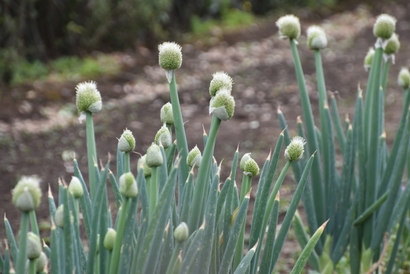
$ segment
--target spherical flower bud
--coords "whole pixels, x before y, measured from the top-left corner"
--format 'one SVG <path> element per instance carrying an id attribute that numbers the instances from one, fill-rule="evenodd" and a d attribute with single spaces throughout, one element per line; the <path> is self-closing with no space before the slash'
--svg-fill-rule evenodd
<path id="1" fill-rule="evenodd" d="M 226 89 L 230 92 L 232 89 L 233 81 L 232 79 L 227 73 L 223 72 L 217 72 L 213 74 L 213 77 L 210 83 L 209 91 L 211 96 L 215 96 L 218 91 L 222 89 Z"/>
<path id="2" fill-rule="evenodd" d="M 73 176 L 70 182 L 68 189 L 70 193 L 74 196 L 74 198 L 78 199 L 82 197 L 84 192 L 83 187 L 80 181 L 77 177 Z"/>
<path id="3" fill-rule="evenodd" d="M 78 110 L 80 113 L 85 112 L 98 113 L 102 108 L 102 101 L 100 92 L 97 90 L 96 83 L 92 81 L 88 82 L 84 82 L 77 85 L 75 89 L 76 89 L 76 103 Z"/>
<path id="4" fill-rule="evenodd" d="M 119 190 L 122 195 L 127 198 L 133 198 L 137 196 L 138 192 L 138 188 L 134 177 L 132 173 L 130 172 L 126 173 L 124 173 L 124 174 L 120 176 L 119 183 Z"/>
<path id="5" fill-rule="evenodd" d="M 391 37 L 387 40 L 386 41 L 384 45 L 384 53 L 388 55 L 394 54 L 398 52 L 400 48 L 400 44 L 397 33 L 396 35 L 394 32 Z"/>
<path id="6" fill-rule="evenodd" d="M 146 161 L 146 155 L 145 155 L 141 157 L 138 162 L 138 170 L 142 169 L 144 173 L 144 177 L 146 177 L 151 176 L 152 170 L 151 168 L 147 166 Z"/>
<path id="7" fill-rule="evenodd" d="M 372 48 L 370 48 L 366 55 L 364 59 L 364 67 L 367 72 L 371 67 L 373 59 L 375 52 L 376 51 Z"/>
<path id="8" fill-rule="evenodd" d="M 64 205 L 62 204 L 60 205 L 59 205 L 55 213 L 54 220 L 56 226 L 62 228 L 64 227 Z"/>
<path id="9" fill-rule="evenodd" d="M 187 165 L 191 167 L 199 167 L 201 163 L 202 157 L 201 152 L 197 146 L 196 146 L 188 153 L 186 161 L 187 161 Z"/>
<path id="10" fill-rule="evenodd" d="M 303 157 L 305 141 L 304 138 L 303 138 L 299 136 L 294 136 L 296 137 L 293 137 L 290 143 L 285 150 L 284 154 L 285 158 L 289 161 L 293 161 L 294 162 L 298 161 Z"/>
<path id="11" fill-rule="evenodd" d="M 134 150 L 135 146 L 135 139 L 131 131 L 127 129 L 125 129 L 120 138 L 118 142 L 118 148 L 120 151 L 128 153 Z"/>
<path id="12" fill-rule="evenodd" d="M 321 27 L 317 26 L 312 26 L 307 29 L 307 42 L 310 49 L 321 49 L 326 48 L 328 43 L 326 35 L 324 31 Z"/>
<path id="13" fill-rule="evenodd" d="M 179 224 L 174 231 L 174 238 L 180 243 L 181 243 L 187 240 L 189 236 L 189 229 L 186 223 L 184 222 L 183 222 Z"/>
<path id="14" fill-rule="evenodd" d="M 168 70 L 175 70 L 181 67 L 182 61 L 182 54 L 181 50 L 182 50 L 181 46 L 174 42 L 164 42 L 158 46 L 159 54 L 159 64 L 163 69 Z"/>
<path id="15" fill-rule="evenodd" d="M 299 18 L 293 15 L 287 15 L 280 18 L 276 22 L 276 24 L 279 29 L 279 33 L 281 38 L 284 39 L 296 39 L 300 36 L 301 30 L 300 21 L 299 23 Z"/>
<path id="16" fill-rule="evenodd" d="M 259 167 L 255 160 L 253 159 L 248 159 L 250 160 L 246 161 L 244 168 L 244 174 L 250 177 L 253 177 L 258 175 L 259 173 Z"/>
<path id="17" fill-rule="evenodd" d="M 408 69 L 403 67 L 400 71 L 398 77 L 398 83 L 401 87 L 406 89 L 410 87 L 410 73 Z"/>
<path id="18" fill-rule="evenodd" d="M 373 32 L 376 37 L 379 38 L 384 39 L 388 39 L 391 37 L 395 30 L 396 20 L 395 18 L 389 15 L 385 14 L 382 14 L 378 16 L 373 28 Z"/>
<path id="19" fill-rule="evenodd" d="M 115 241 L 116 236 L 116 232 L 113 228 L 109 228 L 105 236 L 104 241 L 104 248 L 110 251 L 113 249 Z"/>
<path id="20" fill-rule="evenodd" d="M 160 118 L 161 122 L 169 125 L 173 125 L 174 124 L 174 120 L 172 108 L 172 104 L 169 102 L 162 106 L 162 107 L 160 111 Z"/>
<path id="21" fill-rule="evenodd" d="M 47 264 L 48 259 L 47 258 L 46 254 L 43 252 L 41 252 L 41 256 L 36 259 L 36 269 L 37 273 L 39 273 L 43 272 Z"/>
<path id="22" fill-rule="evenodd" d="M 243 155 L 240 162 L 239 166 L 242 171 L 246 170 L 245 169 L 245 165 L 248 160 L 252 159 L 250 155 L 251 155 L 251 153 L 247 153 Z"/>
<path id="23" fill-rule="evenodd" d="M 39 184 L 39 179 L 35 176 L 23 176 L 12 191 L 12 201 L 15 206 L 21 211 L 26 212 L 31 211 L 37 209 L 40 203 L 42 194 Z"/>
<path id="24" fill-rule="evenodd" d="M 232 117 L 234 113 L 235 103 L 233 96 L 231 96 L 229 91 L 225 89 L 222 89 L 218 91 L 218 93 L 214 96 L 216 97 L 212 97 L 210 102 L 209 113 L 224 121 L 228 120 Z"/>
<path id="25" fill-rule="evenodd" d="M 163 144 L 161 145 L 165 148 L 168 148 L 172 143 L 172 137 L 170 132 L 166 126 L 165 123 L 158 131 L 155 136 L 154 140 L 157 145 Z"/>
<path id="26" fill-rule="evenodd" d="M 31 260 L 40 257 L 42 251 L 42 247 L 40 239 L 37 235 L 32 232 L 28 232 L 27 237 L 27 246 L 26 250 L 27 254 L 27 258 Z"/>
<path id="27" fill-rule="evenodd" d="M 156 144 L 154 143 L 148 148 L 146 156 L 146 163 L 148 167 L 157 167 L 162 165 L 163 163 L 163 159 L 160 147 Z"/>

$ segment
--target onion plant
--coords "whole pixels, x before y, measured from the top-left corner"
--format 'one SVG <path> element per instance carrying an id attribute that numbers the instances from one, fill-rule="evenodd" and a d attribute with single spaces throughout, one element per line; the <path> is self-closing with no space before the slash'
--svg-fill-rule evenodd
<path id="1" fill-rule="evenodd" d="M 317 156 L 313 151 L 309 157 L 304 154 L 305 139 L 297 135 L 284 150 L 285 166 L 281 169 L 277 166 L 282 153 L 286 130 L 278 136 L 273 152 L 268 154 L 262 168 L 247 152 L 239 159 L 239 150 L 233 151 L 232 165 L 227 178 L 221 178 L 221 165 L 216 162 L 214 152 L 218 131 L 234 115 L 235 105 L 232 89 L 232 78 L 222 71 L 214 74 L 209 88 L 210 100 L 209 113 L 212 119 L 208 135 L 204 135 L 203 152 L 197 146 L 189 151 L 178 96 L 175 73 L 182 63 L 181 47 L 175 43 L 166 42 L 159 46 L 159 64 L 164 69 L 170 89 L 171 103 L 167 103 L 161 110 L 161 121 L 165 124 L 158 131 L 146 153 L 140 158 L 136 167 L 130 164 L 136 142 L 132 132 L 126 128 L 118 140 L 115 173 L 110 161 L 99 167 L 93 125 L 93 115 L 102 109 L 101 96 L 94 82 L 80 83 L 77 87 L 77 108 L 86 119 L 88 167 L 88 178 L 84 178 L 78 164 L 74 158 L 74 175 L 68 185 L 63 179 L 59 180 L 57 198 L 50 191 L 48 197 L 51 231 L 49 240 L 40 245 L 35 210 L 39 205 L 41 193 L 37 177 L 23 177 L 13 191 L 13 203 L 22 213 L 18 241 L 7 219 L 5 225 L 7 237 L 5 254 L 0 257 L 1 273 L 102 273 L 106 274 L 127 273 L 236 273 L 273 273 L 298 205 L 308 181 L 309 174 Z M 290 166 L 303 159 L 295 193 L 283 221 L 278 225 L 280 189 Z M 311 237 L 307 237 L 301 256 L 295 263 L 292 273 L 301 273 L 326 225 L 325 220 Z M 239 191 L 236 182 L 238 164 L 242 172 L 242 183 Z M 245 241 L 246 225 L 250 225 L 249 241 Z M 249 213 L 248 208 L 251 199 L 254 199 L 254 211 Z M 113 192 L 116 201 L 109 200 L 108 192 Z M 250 197 L 251 188 L 256 188 L 256 197 Z"/>
<path id="2" fill-rule="evenodd" d="M 344 127 L 338 113 L 337 103 L 334 96 L 328 98 L 321 58 L 321 50 L 327 46 L 327 40 L 324 30 L 317 26 L 313 26 L 307 29 L 307 42 L 314 55 L 319 103 L 319 126 L 315 123 L 298 52 L 296 39 L 300 36 L 300 26 L 299 19 L 292 15 L 285 16 L 277 21 L 281 37 L 289 40 L 295 68 L 303 112 L 303 124 L 299 121 L 299 134 L 307 139 L 307 153 L 317 152 L 306 188 L 302 198 L 308 222 L 308 230 L 311 235 L 325 220 L 330 219 L 326 229 L 310 257 L 311 265 L 321 273 L 332 273 L 338 263 L 348 250 L 350 255 L 350 273 L 372 273 L 380 270 L 382 260 L 388 261 L 388 267 L 382 273 L 393 273 L 401 234 L 408 223 L 406 219 L 410 189 L 410 181 L 402 183 L 406 169 L 410 171 L 407 160 L 409 148 L 410 127 L 409 106 L 410 100 L 409 89 L 410 75 L 407 69 L 402 69 L 399 76 L 399 83 L 404 92 L 402 115 L 391 148 L 387 145 L 386 140 L 384 115 L 385 95 L 389 69 L 400 46 L 395 30 L 396 19 L 389 15 L 383 14 L 376 19 L 373 30 L 376 40 L 375 49 L 371 49 L 365 59 L 365 67 L 370 71 L 365 92 L 358 88 L 353 122 L 347 121 Z M 307 234 L 299 218 L 295 218 L 294 223 L 298 240 L 302 246 L 306 246 Z M 306 156 L 292 165 L 296 180 L 302 179 L 302 171 L 308 164 Z M 388 240 L 391 236 L 396 225 L 399 225 L 394 247 L 390 253 L 386 253 Z M 290 139 L 284 115 L 279 111 L 280 124 L 284 131 L 285 143 L 289 143 Z M 343 162 L 342 168 L 338 168 L 336 157 L 339 149 Z"/>

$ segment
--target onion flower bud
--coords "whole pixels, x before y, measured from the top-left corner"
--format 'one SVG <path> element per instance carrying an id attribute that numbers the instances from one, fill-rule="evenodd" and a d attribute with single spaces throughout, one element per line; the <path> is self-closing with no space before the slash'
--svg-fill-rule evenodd
<path id="1" fill-rule="evenodd" d="M 36 269 L 37 273 L 39 273 L 43 272 L 47 264 L 48 259 L 47 258 L 46 254 L 43 252 L 41 252 L 41 254 L 36 260 Z"/>
<path id="2" fill-rule="evenodd" d="M 251 155 L 251 153 L 247 153 L 243 155 L 240 161 L 240 162 L 239 166 L 242 171 L 246 170 L 245 169 L 245 165 L 248 160 L 252 159 L 250 155 Z"/>
<path id="3" fill-rule="evenodd" d="M 161 122 L 166 124 L 168 125 L 172 125 L 174 124 L 174 120 L 172 108 L 172 104 L 169 102 L 162 106 L 162 107 L 160 111 L 160 118 Z"/>
<path id="4" fill-rule="evenodd" d="M 276 22 L 276 24 L 279 29 L 280 38 L 285 39 L 296 39 L 300 36 L 301 30 L 301 28 L 299 18 L 293 15 L 287 15 L 280 18 Z"/>
<path id="5" fill-rule="evenodd" d="M 148 148 L 146 156 L 146 163 L 148 167 L 157 167 L 162 165 L 163 163 L 163 159 L 160 147 L 156 144 L 154 143 Z"/>
<path id="6" fill-rule="evenodd" d="M 81 113 L 87 112 L 96 113 L 100 112 L 102 108 L 102 101 L 100 92 L 97 90 L 96 83 L 92 81 L 88 81 L 90 82 L 85 82 L 81 83 L 76 86 L 76 103 L 78 111 Z"/>
<path id="7" fill-rule="evenodd" d="M 212 97 L 210 102 L 209 113 L 224 121 L 228 120 L 232 117 L 234 113 L 235 103 L 233 96 L 231 96 L 229 91 L 225 89 L 222 89 L 218 91 L 218 93 L 214 96 L 216 97 Z"/>
<path id="8" fill-rule="evenodd" d="M 244 168 L 244 174 L 250 177 L 253 177 L 258 175 L 260 170 L 258 165 L 255 160 L 251 158 L 247 161 L 246 162 Z"/>
<path id="9" fill-rule="evenodd" d="M 224 72 L 217 72 L 213 74 L 213 77 L 210 83 L 209 91 L 211 96 L 214 97 L 219 90 L 224 89 L 228 90 L 230 93 L 232 89 L 233 82 L 232 78 L 226 73 Z"/>
<path id="10" fill-rule="evenodd" d="M 182 50 L 181 46 L 174 42 L 164 42 L 158 46 L 159 54 L 159 64 L 163 69 L 168 70 L 175 70 L 181 67 L 182 61 L 182 54 L 181 50 Z"/>
<path id="11" fill-rule="evenodd" d="M 39 258 L 42 252 L 42 247 L 40 239 L 37 235 L 32 232 L 28 232 L 27 237 L 27 246 L 26 250 L 27 254 L 27 258 L 31 260 Z"/>
<path id="12" fill-rule="evenodd" d="M 400 48 L 400 42 L 397 34 L 393 33 L 391 37 L 387 40 L 385 41 L 384 48 L 384 52 L 385 54 L 390 55 L 394 54 L 398 52 Z"/>
<path id="13" fill-rule="evenodd" d="M 120 151 L 128 153 L 134 150 L 135 146 L 135 139 L 131 131 L 127 129 L 125 129 L 120 138 L 118 141 L 118 148 Z"/>
<path id="14" fill-rule="evenodd" d="M 373 30 L 374 35 L 378 38 L 384 39 L 388 39 L 392 36 L 395 31 L 396 19 L 392 16 L 386 14 L 382 14 L 378 16 L 374 25 Z"/>
<path id="15" fill-rule="evenodd" d="M 407 89 L 410 87 L 410 73 L 408 69 L 403 67 L 400 71 L 398 77 L 398 83 L 402 88 Z"/>
<path id="16" fill-rule="evenodd" d="M 71 180 L 68 188 L 69 192 L 73 195 L 75 199 L 78 199 L 82 197 L 84 192 L 83 187 L 80 181 L 77 177 L 73 176 Z"/>
<path id="17" fill-rule="evenodd" d="M 62 203 L 57 209 L 55 213 L 54 220 L 56 226 L 62 228 L 64 227 L 64 206 Z"/>
<path id="18" fill-rule="evenodd" d="M 319 49 L 317 50 L 323 49 L 327 47 L 328 41 L 326 35 L 324 31 L 321 27 L 317 26 L 312 26 L 307 29 L 307 41 L 309 48 L 314 50 Z"/>
<path id="19" fill-rule="evenodd" d="M 182 222 L 175 228 L 174 233 L 174 238 L 180 243 L 181 243 L 187 240 L 189 236 L 189 230 L 187 224 L 184 222 Z"/>
<path id="20" fill-rule="evenodd" d="M 197 146 L 196 146 L 188 153 L 186 161 L 187 161 L 187 165 L 191 167 L 199 167 L 201 163 L 202 157 L 201 152 Z"/>
<path id="21" fill-rule="evenodd" d="M 39 179 L 35 176 L 23 176 L 12 191 L 12 202 L 20 211 L 24 212 L 28 212 L 37 209 L 40 203 L 42 195 L 41 189 L 39 185 Z"/>
<path id="22" fill-rule="evenodd" d="M 119 183 L 119 190 L 122 195 L 127 198 L 133 198 L 137 196 L 138 192 L 138 188 L 134 177 L 132 173 L 130 172 L 126 173 L 124 173 L 124 174 L 120 176 Z"/>
<path id="23" fill-rule="evenodd" d="M 289 161 L 296 162 L 300 160 L 303 156 L 304 150 L 304 145 L 306 144 L 305 139 L 299 136 L 294 136 L 296 137 L 293 137 L 290 143 L 285 150 L 284 154 L 285 158 Z"/>
<path id="24" fill-rule="evenodd" d="M 364 67 L 366 71 L 370 70 L 372 63 L 375 52 L 376 51 L 372 48 L 370 48 L 367 53 L 364 59 Z"/>
<path id="25" fill-rule="evenodd" d="M 104 248 L 110 251 L 113 249 L 115 241 L 116 235 L 117 234 L 115 230 L 113 228 L 109 228 L 104 238 Z"/>
<path id="26" fill-rule="evenodd" d="M 166 126 L 165 123 L 158 131 L 155 136 L 154 140 L 157 145 L 163 144 L 161 145 L 165 148 L 168 148 L 172 143 L 172 137 L 170 132 Z"/>

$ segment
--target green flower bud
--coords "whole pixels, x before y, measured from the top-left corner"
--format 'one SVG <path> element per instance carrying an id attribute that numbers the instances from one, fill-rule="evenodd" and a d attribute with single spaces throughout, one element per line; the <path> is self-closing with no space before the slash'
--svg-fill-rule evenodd
<path id="1" fill-rule="evenodd" d="M 250 155 L 251 155 L 251 153 L 247 153 L 243 155 L 240 162 L 240 166 L 239 164 L 241 170 L 244 171 L 245 169 L 245 165 L 248 160 L 252 159 Z"/>
<path id="2" fill-rule="evenodd" d="M 296 39 L 300 36 L 301 30 L 300 21 L 299 23 L 299 18 L 293 15 L 287 15 L 280 18 L 276 22 L 276 24 L 279 29 L 279 33 L 281 38 L 284 39 Z"/>
<path id="3" fill-rule="evenodd" d="M 231 96 L 229 91 L 225 89 L 222 89 L 218 91 L 219 92 L 215 95 L 216 96 L 211 98 L 210 104 L 209 113 L 224 121 L 228 120 L 232 117 L 234 113 L 235 103 L 233 96 Z"/>
<path id="4" fill-rule="evenodd" d="M 145 155 L 141 157 L 138 162 L 138 170 L 142 169 L 144 173 L 144 177 L 146 177 L 151 176 L 152 170 L 151 168 L 147 166 L 146 161 L 146 155 Z"/>
<path id="5" fill-rule="evenodd" d="M 163 144 L 161 145 L 165 148 L 168 148 L 172 143 L 172 137 L 170 132 L 166 126 L 165 123 L 158 131 L 155 136 L 154 140 L 157 145 Z"/>
<path id="6" fill-rule="evenodd" d="M 187 240 L 189 236 L 189 230 L 187 224 L 184 222 L 183 222 L 179 224 L 174 231 L 174 238 L 180 243 L 181 243 Z"/>
<path id="7" fill-rule="evenodd" d="M 159 54 L 159 64 L 163 69 L 168 70 L 175 70 L 181 67 L 182 61 L 182 54 L 181 50 L 182 50 L 181 46 L 174 42 L 164 42 L 158 46 Z"/>
<path id="8" fill-rule="evenodd" d="M 62 204 L 60 205 L 59 205 L 55 213 L 54 219 L 56 227 L 64 228 L 64 205 Z"/>
<path id="9" fill-rule="evenodd" d="M 389 39 L 395 31 L 396 19 L 393 17 L 389 15 L 385 14 L 382 14 L 378 16 L 373 28 L 373 32 L 376 37 L 378 38 L 385 39 Z"/>
<path id="10" fill-rule="evenodd" d="M 105 236 L 104 241 L 104 248 L 110 251 L 113 249 L 116 237 L 116 232 L 113 228 L 109 228 Z"/>
<path id="11" fill-rule="evenodd" d="M 39 256 L 36 260 L 36 269 L 37 273 L 39 273 L 43 271 L 44 271 L 45 268 L 47 264 L 48 259 L 45 253 L 43 252 L 41 252 L 40 258 Z"/>
<path id="12" fill-rule="evenodd" d="M 388 55 L 394 54 L 398 52 L 400 48 L 400 44 L 397 33 L 396 35 L 394 32 L 391 37 L 387 40 L 386 41 L 384 45 L 384 53 Z"/>
<path id="13" fill-rule="evenodd" d="M 97 90 L 96 83 L 92 81 L 88 82 L 84 82 L 77 85 L 75 89 L 76 89 L 76 104 L 79 112 L 81 113 L 85 112 L 98 113 L 102 108 L 102 101 L 100 92 Z"/>
<path id="14" fill-rule="evenodd" d="M 305 140 L 301 137 L 300 136 L 296 136 L 294 137 L 293 137 L 290 143 L 285 150 L 284 155 L 287 160 L 295 162 L 300 160 L 303 156 L 304 150 L 304 145 L 306 144 Z"/>
<path id="15" fill-rule="evenodd" d="M 119 190 L 122 195 L 127 198 L 133 198 L 137 196 L 138 192 L 138 188 L 134 177 L 132 173 L 130 172 L 126 173 L 124 173 L 124 174 L 120 176 L 119 183 Z"/>
<path id="16" fill-rule="evenodd" d="M 328 43 L 326 35 L 324 31 L 321 27 L 317 26 L 312 26 L 307 29 L 307 42 L 310 49 L 322 49 L 326 48 Z"/>
<path id="17" fill-rule="evenodd" d="M 201 152 L 197 146 L 196 146 L 188 153 L 186 161 L 187 161 L 187 165 L 191 167 L 199 167 L 201 163 L 202 157 Z"/>
<path id="18" fill-rule="evenodd" d="M 80 181 L 77 177 L 73 176 L 71 181 L 70 182 L 68 189 L 70 193 L 74 196 L 74 198 L 78 199 L 82 197 L 84 192 L 83 187 Z"/>
<path id="19" fill-rule="evenodd" d="M 217 72 L 213 74 L 213 77 L 210 83 L 209 91 L 211 96 L 215 96 L 218 91 L 222 89 L 227 89 L 230 93 L 232 89 L 233 81 L 232 79 L 227 73 L 223 72 Z"/>
<path id="20" fill-rule="evenodd" d="M 37 209 L 40 203 L 42 194 L 39 184 L 39 179 L 35 176 L 23 176 L 12 191 L 12 202 L 20 211 L 27 212 Z"/>
<path id="21" fill-rule="evenodd" d="M 160 118 L 161 122 L 166 124 L 168 125 L 172 125 L 174 124 L 174 120 L 172 108 L 172 104 L 169 102 L 162 106 L 162 107 L 160 111 Z"/>
<path id="22" fill-rule="evenodd" d="M 146 156 L 146 163 L 148 167 L 157 167 L 162 165 L 163 163 L 163 159 L 160 147 L 156 144 L 154 143 L 148 148 Z"/>
<path id="23" fill-rule="evenodd" d="M 372 63 L 375 52 L 376 51 L 372 48 L 370 48 L 366 55 L 364 59 L 364 67 L 366 71 L 370 70 Z"/>
<path id="24" fill-rule="evenodd" d="M 125 129 L 122 134 L 118 142 L 118 149 L 123 152 L 127 152 L 128 153 L 134 150 L 135 146 L 135 139 L 131 131 L 127 129 Z"/>
<path id="25" fill-rule="evenodd" d="M 27 237 L 27 246 L 26 250 L 27 254 L 27 258 L 31 260 L 36 259 L 41 256 L 42 251 L 42 247 L 40 239 L 37 235 L 32 232 L 28 232 Z"/>
<path id="26" fill-rule="evenodd" d="M 408 68 L 403 67 L 400 71 L 398 77 L 398 83 L 402 88 L 407 89 L 409 88 L 410 84 L 410 73 L 408 69 Z"/>
<path id="27" fill-rule="evenodd" d="M 248 159 L 250 160 L 246 161 L 244 169 L 244 174 L 250 177 L 253 177 L 258 175 L 259 173 L 259 167 L 258 165 L 254 159 Z"/>

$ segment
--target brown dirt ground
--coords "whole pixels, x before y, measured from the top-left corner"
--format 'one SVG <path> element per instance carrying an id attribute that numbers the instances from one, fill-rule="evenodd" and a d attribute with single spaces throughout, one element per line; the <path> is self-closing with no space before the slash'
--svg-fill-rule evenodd
<path id="1" fill-rule="evenodd" d="M 287 119 L 290 131 L 296 132 L 296 117 L 302 114 L 290 50 L 288 42 L 279 39 L 275 22 L 277 18 L 263 19 L 243 30 L 227 33 L 215 28 L 209 38 L 183 45 L 183 66 L 176 74 L 179 87 L 179 94 L 190 148 L 196 145 L 202 147 L 202 127 L 209 128 L 208 104 L 209 100 L 208 86 L 214 72 L 224 70 L 234 78 L 233 94 L 237 105 L 233 119 L 222 124 L 218 136 L 215 156 L 218 161 L 225 159 L 225 173 L 238 143 L 242 153 L 250 152 L 261 165 L 275 143 L 280 130 L 276 113 L 278 105 Z M 85 125 L 78 123 L 75 105 L 75 82 L 58 83 L 48 82 L 36 82 L 31 85 L 12 87 L 2 87 L 0 106 L 0 196 L 0 213 L 6 213 L 14 228 L 18 228 L 19 213 L 11 206 L 10 191 L 20 176 L 36 174 L 42 179 L 42 187 L 45 194 L 49 184 L 54 192 L 57 188 L 57 181 L 60 176 L 69 182 L 72 173 L 70 162 L 63 159 L 67 152 L 74 151 L 86 177 Z M 358 84 L 365 88 L 367 75 L 363 68 L 363 59 L 367 51 L 375 42 L 371 29 L 375 18 L 381 11 L 395 16 L 398 20 L 397 29 L 402 47 L 396 58 L 396 64 L 391 68 L 386 101 L 386 127 L 387 137 L 394 134 L 401 109 L 402 94 L 396 83 L 397 73 L 402 66 L 410 67 L 410 52 L 409 19 L 410 3 L 403 1 L 390 1 L 388 5 L 375 7 L 360 5 L 340 13 L 323 15 L 301 10 L 297 13 L 301 18 L 303 34 L 309 25 L 318 24 L 323 26 L 329 37 L 329 48 L 323 51 L 323 63 L 329 92 L 337 92 L 340 114 L 352 116 L 355 96 Z M 133 54 L 119 53 L 114 54 L 123 65 L 123 71 L 115 76 L 96 80 L 103 97 L 104 107 L 102 112 L 95 116 L 95 127 L 98 155 L 105 162 L 110 152 L 114 159 L 118 137 L 125 128 L 132 130 L 136 139 L 136 152 L 144 153 L 161 125 L 159 118 L 159 110 L 169 99 L 165 75 L 157 64 L 157 49 L 139 47 Z M 305 36 L 299 38 L 299 50 L 314 113 L 318 113 L 313 54 L 305 46 Z M 294 184 L 290 176 L 283 191 L 284 197 L 290 198 Z M 47 204 L 45 201 L 38 212 L 41 219 L 47 220 L 48 212 Z M 294 252 L 294 245 L 284 249 L 291 256 Z M 138 155 L 132 158 L 132 165 L 135 172 Z M 4 232 L 0 227 L 0 234 L 3 238 Z"/>

